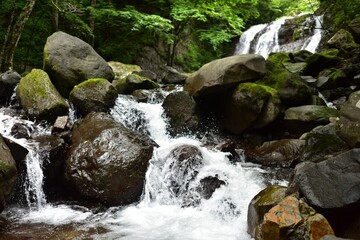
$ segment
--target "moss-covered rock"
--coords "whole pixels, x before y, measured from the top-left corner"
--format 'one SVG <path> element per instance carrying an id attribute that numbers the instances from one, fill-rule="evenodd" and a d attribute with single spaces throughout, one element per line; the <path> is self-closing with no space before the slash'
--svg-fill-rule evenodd
<path id="1" fill-rule="evenodd" d="M 319 72 L 327 68 L 329 68 L 333 67 L 340 62 L 339 51 L 338 49 L 329 49 L 327 50 L 323 50 L 325 51 L 315 53 L 306 58 L 307 68 L 305 71 L 305 74 L 315 76 L 317 76 Z"/>
<path id="2" fill-rule="evenodd" d="M 285 198 L 285 195 L 287 188 L 282 186 L 269 186 L 260 192 L 253 198 L 249 204 L 248 208 L 247 225 L 247 232 L 253 237 L 255 237 L 256 228 L 263 220 L 264 215 L 273 207 Z"/>
<path id="3" fill-rule="evenodd" d="M 349 24 L 348 26 L 350 31 L 353 35 L 355 39 L 356 42 L 360 44 L 360 17 L 356 17 L 358 18 L 353 19 Z"/>
<path id="4" fill-rule="evenodd" d="M 339 31 L 335 33 L 333 37 L 328 40 L 327 44 L 331 47 L 338 48 L 338 49 L 345 48 L 345 49 L 355 45 L 355 42 L 353 37 L 351 33 L 344 29 L 340 29 Z"/>
<path id="5" fill-rule="evenodd" d="M 134 91 L 138 89 L 150 89 L 159 88 L 160 86 L 159 84 L 155 82 L 148 78 L 135 74 L 130 74 L 121 79 L 117 79 L 113 81 L 113 85 L 116 89 L 119 94 L 130 94 Z"/>
<path id="6" fill-rule="evenodd" d="M 0 136 L 0 212 L 2 212 L 5 206 L 6 202 L 10 196 L 10 194 L 11 194 L 17 179 L 17 170 L 15 161 L 12 156 L 9 148 L 4 141 L 1 135 Z"/>
<path id="7" fill-rule="evenodd" d="M 343 70 L 335 68 L 329 68 L 331 69 L 326 69 L 320 72 L 316 83 L 316 87 L 320 89 L 332 89 L 349 84 L 350 82 L 347 76 Z"/>
<path id="8" fill-rule="evenodd" d="M 134 72 L 138 72 L 142 70 L 140 66 L 131 64 L 126 64 L 119 62 L 113 61 L 108 62 L 108 63 L 112 69 L 115 75 L 114 79 L 122 79 L 127 76 Z"/>
<path id="9" fill-rule="evenodd" d="M 94 79 L 89 79 L 75 86 L 73 90 L 70 93 L 69 99 L 74 105 L 77 110 L 80 114 L 85 115 L 93 111 L 97 112 L 106 111 L 114 105 L 117 96 L 117 92 L 113 86 L 108 80 L 101 78 L 96 78 Z"/>
<path id="10" fill-rule="evenodd" d="M 31 72 L 21 79 L 16 91 L 16 95 L 20 102 L 22 106 L 29 116 L 33 117 L 37 117 L 55 119 L 57 116 L 66 115 L 69 107 L 66 101 L 62 97 L 51 82 L 49 77 L 47 73 L 42 70 L 38 69 L 33 69 Z"/>
<path id="11" fill-rule="evenodd" d="M 310 101 L 313 90 L 307 83 L 300 78 L 299 71 L 302 72 L 300 69 L 296 70 L 291 68 L 292 61 L 288 53 L 272 53 L 267 60 L 266 64 L 268 71 L 264 78 L 259 81 L 260 83 L 271 87 L 277 90 L 280 98 L 283 104 L 292 106 L 297 105 L 305 104 Z M 301 64 L 301 68 L 304 68 L 303 64 Z M 293 71 L 289 71 L 289 69 Z"/>
<path id="12" fill-rule="evenodd" d="M 93 78 L 104 78 L 110 81 L 114 78 L 114 72 L 106 61 L 98 54 L 95 51 L 90 45 L 78 38 L 63 32 L 56 32 L 48 37 L 44 50 L 44 69 L 49 75 L 52 81 L 62 96 L 67 97 L 74 86 L 85 80 Z"/>
<path id="13" fill-rule="evenodd" d="M 225 107 L 224 119 L 223 123 L 225 128 L 234 134 L 238 134 L 249 128 L 260 128 L 265 126 L 274 120 L 278 115 L 280 111 L 281 102 L 276 90 L 267 86 L 255 83 L 240 83 L 229 98 Z"/>

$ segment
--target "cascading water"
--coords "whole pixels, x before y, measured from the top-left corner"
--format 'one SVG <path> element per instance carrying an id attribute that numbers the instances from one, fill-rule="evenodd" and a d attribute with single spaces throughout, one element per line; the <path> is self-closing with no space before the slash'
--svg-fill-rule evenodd
<path id="1" fill-rule="evenodd" d="M 114 119 L 133 129 L 150 135 L 160 146 L 154 150 L 153 157 L 150 161 L 146 175 L 146 181 L 141 202 L 125 207 L 113 207 L 104 212 L 95 213 L 84 207 L 63 204 L 59 205 L 42 202 L 42 208 L 30 212 L 22 209 L 11 209 L 4 212 L 5 216 L 18 224 L 43 224 L 47 230 L 55 226 L 57 230 L 62 226 L 70 226 L 80 233 L 76 239 L 127 239 L 135 240 L 175 239 L 234 239 L 247 240 L 251 238 L 246 231 L 247 206 L 254 195 L 264 188 L 263 180 L 261 175 L 264 170 L 241 162 L 235 163 L 230 162 L 226 153 L 204 147 L 202 143 L 193 136 L 174 138 L 167 134 L 167 122 L 164 118 L 160 100 L 154 98 L 147 103 L 138 103 L 134 99 L 120 95 L 111 113 Z M 196 152 L 195 156 L 190 160 L 178 161 L 179 156 L 175 150 L 182 146 L 188 146 Z M 201 188 L 206 181 L 211 181 L 211 185 L 217 185 L 212 194 L 206 195 Z M 0 121 L 4 122 L 6 115 L 2 113 Z M 52 230 L 51 235 L 56 236 L 56 231 Z M 7 131 L 1 133 L 10 136 Z"/>
<path id="2" fill-rule="evenodd" d="M 267 24 L 262 24 L 253 26 L 247 30 L 242 34 L 236 47 L 234 55 L 253 53 L 254 54 L 259 54 L 266 58 L 268 57 L 271 52 L 280 52 L 297 51 L 305 49 L 313 53 L 316 51 L 321 40 L 323 32 L 322 26 L 323 16 L 317 16 L 313 15 L 307 18 L 306 18 L 302 25 L 303 29 L 312 29 L 311 33 L 310 35 L 302 36 L 296 41 L 284 44 L 279 44 L 279 32 L 289 19 L 294 19 L 291 17 L 285 17 Z M 314 26 L 311 25 L 315 22 Z"/>

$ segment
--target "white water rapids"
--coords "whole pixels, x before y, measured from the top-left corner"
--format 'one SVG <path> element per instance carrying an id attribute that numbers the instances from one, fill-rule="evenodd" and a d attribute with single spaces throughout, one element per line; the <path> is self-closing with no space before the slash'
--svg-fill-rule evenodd
<path id="1" fill-rule="evenodd" d="M 119 96 L 111 113 L 114 119 L 135 130 L 148 133 L 159 145 L 155 150 L 147 171 L 145 187 L 141 201 L 129 206 L 113 207 L 103 212 L 94 212 L 84 207 L 71 205 L 46 203 L 45 196 L 37 196 L 37 208 L 13 207 L 6 210 L 2 215 L 18 223 L 35 224 L 43 224 L 55 226 L 72 225 L 82 231 L 101 227 L 106 230 L 101 233 L 85 234 L 75 239 L 107 239 L 152 240 L 195 240 L 199 239 L 246 240 L 251 239 L 246 231 L 247 208 L 250 201 L 264 186 L 261 174 L 263 170 L 250 164 L 242 163 L 230 163 L 226 153 L 204 147 L 201 141 L 192 136 L 176 138 L 170 137 L 167 131 L 167 123 L 163 116 L 163 110 L 160 102 L 156 98 L 147 103 L 138 103 L 134 100 L 126 96 Z M 168 156 L 175 147 L 186 144 L 191 145 L 199 149 L 203 157 L 203 164 L 190 171 L 197 171 L 195 178 L 188 182 L 186 176 L 178 181 L 187 184 L 186 193 L 175 196 L 169 187 L 169 179 L 176 178 L 177 172 L 173 172 L 171 166 L 174 159 Z M 209 199 L 202 199 L 191 190 L 202 178 L 211 176 L 217 177 L 226 183 L 218 188 Z M 22 120 L 10 117 L 5 113 L 4 109 L 0 109 L 1 134 L 8 136 L 13 123 Z M 184 201 L 188 200 L 189 195 L 197 200 L 197 204 L 184 206 Z M 37 156 L 36 170 L 37 174 L 42 162 L 41 156 Z M 43 195 L 41 183 L 34 184 Z M 34 127 L 41 127 L 35 123 L 28 121 Z M 23 139 L 15 141 L 27 141 Z M 31 202 L 30 207 L 35 203 Z"/>

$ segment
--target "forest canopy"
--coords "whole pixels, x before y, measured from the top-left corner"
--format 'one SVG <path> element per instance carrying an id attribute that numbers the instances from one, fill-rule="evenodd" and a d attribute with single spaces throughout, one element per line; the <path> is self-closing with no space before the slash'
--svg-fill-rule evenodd
<path id="1" fill-rule="evenodd" d="M 24 71 L 29 67 L 38 67 L 42 65 L 42 49 L 48 36 L 54 32 L 60 30 L 81 38 L 94 46 L 95 50 L 107 60 L 114 60 L 126 63 L 135 63 L 137 58 L 141 55 L 145 46 L 153 48 L 169 65 L 180 65 L 185 71 L 190 71 L 213 59 L 228 55 L 233 49 L 233 42 L 245 29 L 254 24 L 269 22 L 284 15 L 292 15 L 307 11 L 313 12 L 320 3 L 316 0 L 302 0 L 298 1 L 288 0 L 218 0 L 214 1 L 198 0 L 149 0 L 135 1 L 85 0 L 81 1 L 71 0 L 0 0 L 2 8 L 0 9 L 1 19 L 0 39 L 3 52 L 7 53 L 6 44 L 11 30 L 15 31 L 16 17 L 21 15 L 31 2 L 35 4 L 22 30 L 15 52 L 13 68 L 19 71 Z M 10 64 L 4 64 L 4 54 L 1 54 L 1 63 L 2 72 Z"/>

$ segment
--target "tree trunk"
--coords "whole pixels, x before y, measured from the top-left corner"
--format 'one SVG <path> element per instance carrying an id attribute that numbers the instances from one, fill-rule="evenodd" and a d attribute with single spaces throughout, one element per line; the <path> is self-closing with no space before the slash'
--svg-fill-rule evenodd
<path id="1" fill-rule="evenodd" d="M 52 12 L 52 32 L 54 32 L 58 31 L 59 21 L 59 13 L 58 4 L 58 0 L 53 0 L 53 4 L 54 4 Z"/>
<path id="2" fill-rule="evenodd" d="M 15 23 L 13 21 L 10 23 L 12 25 L 8 27 L 8 31 L 5 38 L 7 40 L 4 44 L 3 49 L 4 47 L 2 58 L 0 64 L 0 70 L 5 71 L 13 67 L 13 59 L 16 47 L 21 36 L 22 31 L 31 13 L 36 2 L 36 0 L 27 0 L 26 4 L 22 10 L 22 11 L 16 20 Z"/>
<path id="3" fill-rule="evenodd" d="M 92 32 L 92 34 L 90 42 L 91 46 L 94 47 L 94 42 L 95 34 L 94 36 L 95 22 L 95 17 L 91 14 L 93 13 L 90 13 L 89 20 L 89 26 Z M 94 8 L 95 8 L 96 4 L 96 0 L 91 0 L 91 7 Z"/>

